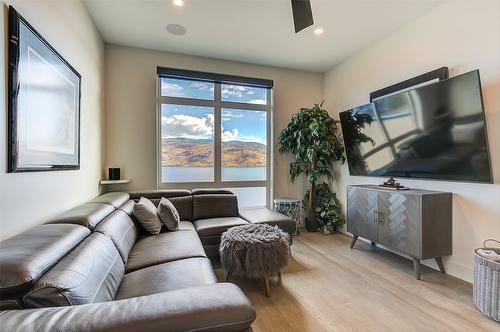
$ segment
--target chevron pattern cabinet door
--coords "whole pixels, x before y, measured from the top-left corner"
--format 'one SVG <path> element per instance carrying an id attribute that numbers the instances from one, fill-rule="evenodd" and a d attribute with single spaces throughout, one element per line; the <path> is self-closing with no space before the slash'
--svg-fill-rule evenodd
<path id="1" fill-rule="evenodd" d="M 382 244 L 400 251 L 414 257 L 420 257 L 420 197 L 412 195 L 407 195 L 396 193 L 378 192 L 378 219 L 379 223 L 378 236 L 378 242 Z"/>
<path id="2" fill-rule="evenodd" d="M 373 190 L 367 190 L 362 188 L 348 187 L 347 198 L 348 203 L 347 214 L 347 227 L 348 231 L 354 234 L 370 240 L 376 241 L 377 237 L 377 231 L 378 225 L 375 220 L 375 215 L 377 207 L 378 195 L 377 191 Z"/>

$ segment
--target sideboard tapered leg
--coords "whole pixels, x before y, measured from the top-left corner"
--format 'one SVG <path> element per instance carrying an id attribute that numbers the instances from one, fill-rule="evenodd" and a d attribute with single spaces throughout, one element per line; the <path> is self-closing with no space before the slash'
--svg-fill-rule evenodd
<path id="1" fill-rule="evenodd" d="M 441 273 L 444 274 L 445 274 L 445 270 L 444 265 L 442 259 L 442 257 L 436 257 L 435 260 L 438 266 Z"/>
<path id="2" fill-rule="evenodd" d="M 414 267 L 415 273 L 415 278 L 418 280 L 420 280 L 420 269 L 421 267 L 420 260 L 416 258 L 413 258 Z"/>
<path id="3" fill-rule="evenodd" d="M 358 238 L 358 237 L 357 235 L 353 235 L 353 236 L 350 246 L 351 249 L 354 247 L 355 243 Z"/>

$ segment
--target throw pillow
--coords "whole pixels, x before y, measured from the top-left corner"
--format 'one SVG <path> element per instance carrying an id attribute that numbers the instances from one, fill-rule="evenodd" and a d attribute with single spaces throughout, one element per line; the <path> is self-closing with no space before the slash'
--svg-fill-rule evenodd
<path id="1" fill-rule="evenodd" d="M 166 198 L 162 198 L 158 206 L 158 214 L 163 224 L 171 231 L 177 231 L 179 226 L 180 218 L 179 214 L 177 210 L 173 204 Z"/>
<path id="2" fill-rule="evenodd" d="M 145 229 L 152 234 L 159 234 L 162 226 L 161 221 L 158 215 L 156 206 L 148 199 L 142 196 L 139 201 L 134 204 L 133 213 L 137 220 L 141 225 Z"/>

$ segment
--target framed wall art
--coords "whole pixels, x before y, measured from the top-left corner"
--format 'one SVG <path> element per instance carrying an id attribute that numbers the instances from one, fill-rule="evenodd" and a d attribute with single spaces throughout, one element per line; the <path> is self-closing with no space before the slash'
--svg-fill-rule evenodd
<path id="1" fill-rule="evenodd" d="M 14 8 L 9 6 L 9 83 L 8 92 L 9 142 L 8 147 L 9 172 L 45 171 L 56 170 L 74 170 L 80 168 L 80 98 L 81 76 Z"/>

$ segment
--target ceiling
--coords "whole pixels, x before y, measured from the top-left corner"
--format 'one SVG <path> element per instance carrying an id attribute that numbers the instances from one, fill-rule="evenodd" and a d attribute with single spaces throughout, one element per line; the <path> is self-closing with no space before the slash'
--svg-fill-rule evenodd
<path id="1" fill-rule="evenodd" d="M 98 28 L 105 42 L 115 44 L 251 63 L 323 72 L 429 11 L 444 1 L 442 0 L 311 0 L 315 24 L 297 34 L 294 33 L 290 0 L 184 0 L 184 7 L 173 6 L 173 0 L 85 0 L 86 5 Z M 180 24 L 187 29 L 186 34 L 180 37 L 166 32 L 167 24 Z M 313 31 L 317 27 L 325 29 L 322 35 L 316 36 Z"/>

